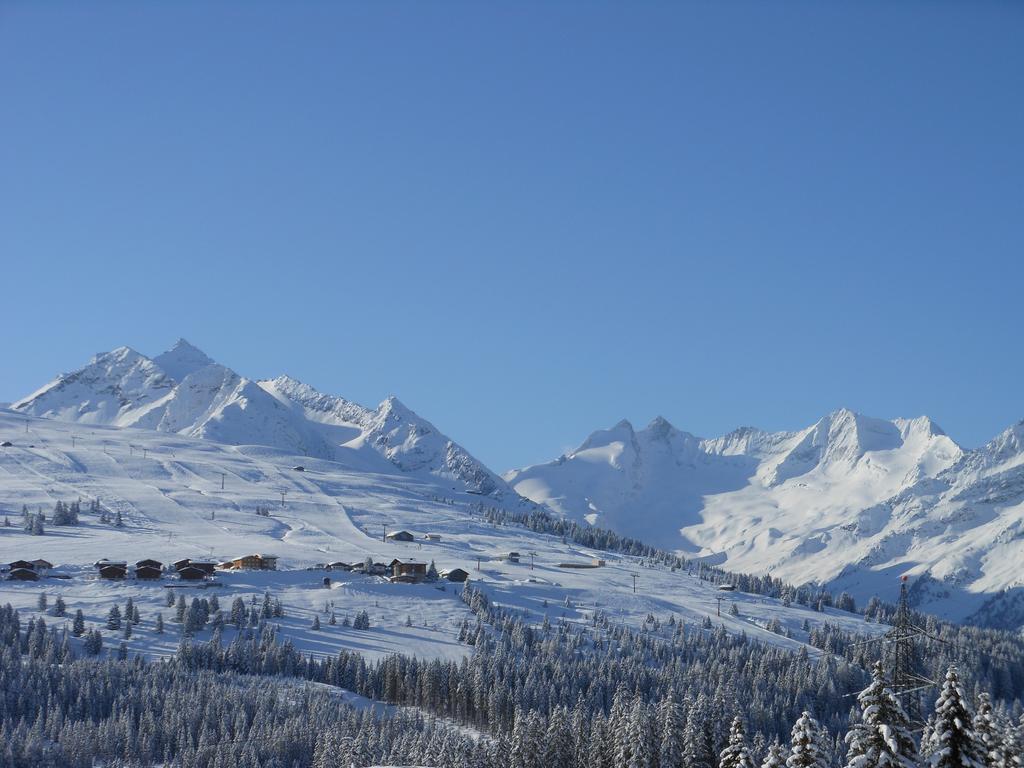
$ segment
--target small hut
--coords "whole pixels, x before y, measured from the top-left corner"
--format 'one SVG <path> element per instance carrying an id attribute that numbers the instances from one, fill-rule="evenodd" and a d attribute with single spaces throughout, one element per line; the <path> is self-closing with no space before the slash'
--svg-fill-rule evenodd
<path id="1" fill-rule="evenodd" d="M 413 542 L 414 538 L 413 534 L 404 530 L 399 530 L 386 535 L 387 540 L 394 542 Z"/>
<path id="2" fill-rule="evenodd" d="M 12 580 L 29 581 L 36 581 L 39 579 L 39 575 L 33 570 L 28 568 L 12 568 L 8 577 Z"/>
<path id="3" fill-rule="evenodd" d="M 208 574 L 204 569 L 192 565 L 188 565 L 178 570 L 178 575 L 181 580 L 196 581 L 201 581 L 205 579 Z"/>
<path id="4" fill-rule="evenodd" d="M 451 582 L 464 582 L 468 579 L 469 574 L 466 570 L 459 568 L 454 568 L 440 571 L 440 576 L 444 579 Z"/>

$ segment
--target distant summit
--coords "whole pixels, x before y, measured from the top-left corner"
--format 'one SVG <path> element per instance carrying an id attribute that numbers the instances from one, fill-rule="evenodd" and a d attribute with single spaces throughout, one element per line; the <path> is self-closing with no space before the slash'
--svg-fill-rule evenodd
<path id="1" fill-rule="evenodd" d="M 180 337 L 172 348 L 152 360 L 174 380 L 179 382 L 192 373 L 215 362 L 207 355 L 184 339 Z"/>

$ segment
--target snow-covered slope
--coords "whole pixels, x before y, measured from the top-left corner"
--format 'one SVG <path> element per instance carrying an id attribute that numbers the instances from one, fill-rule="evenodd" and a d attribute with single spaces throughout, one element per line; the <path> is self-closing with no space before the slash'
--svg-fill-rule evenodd
<path id="1" fill-rule="evenodd" d="M 707 618 L 729 630 L 790 649 L 806 647 L 809 626 L 835 623 L 852 632 L 885 630 L 857 615 L 829 609 L 823 613 L 758 595 L 730 593 L 726 599 L 737 604 L 739 616 L 718 607 L 721 591 L 697 575 L 614 553 L 603 553 L 520 527 L 489 524 L 481 508 L 524 509 L 533 506 L 518 497 L 490 497 L 452 488 L 449 481 L 431 473 L 401 472 L 378 455 L 381 471 L 368 470 L 359 451 L 344 452 L 339 460 L 307 458 L 266 446 L 233 445 L 147 429 L 72 424 L 0 410 L 0 453 L 0 564 L 24 557 L 49 559 L 62 577 L 27 583 L 0 579 L 0 605 L 10 602 L 21 610 L 35 609 L 40 591 L 61 595 L 71 610 L 82 609 L 88 622 L 102 629 L 107 611 L 130 595 L 148 619 L 166 608 L 167 585 L 183 586 L 169 577 L 157 582 L 97 580 L 91 563 L 102 557 L 135 561 L 146 556 L 167 563 L 185 557 L 219 560 L 250 552 L 269 552 L 280 556 L 281 571 L 218 574 L 218 597 L 224 607 L 240 595 L 247 603 L 269 589 L 287 605 L 282 634 L 310 653 L 333 655 L 343 646 L 377 658 L 400 652 L 427 657 L 460 658 L 469 648 L 457 640 L 461 623 L 476 620 L 459 598 L 459 586 L 389 584 L 382 579 L 337 571 L 307 570 L 319 563 L 404 560 L 435 561 L 439 569 L 461 567 L 498 604 L 512 607 L 534 620 L 589 622 L 595 610 L 639 630 L 649 613 L 664 622 L 672 615 L 693 625 Z M 48 516 L 45 536 L 30 535 L 19 525 L 22 505 L 51 514 L 56 500 L 72 501 L 83 499 L 80 526 L 56 527 Z M 160 635 L 142 627 L 130 638 L 132 652 L 173 653 L 178 641 L 177 632 Z M 323 607 L 328 600 L 340 619 L 371 609 L 375 630 L 369 634 L 327 625 Z M 122 516 L 123 527 L 103 522 L 87 503 L 98 498 L 105 511 Z M 413 542 L 382 541 L 384 529 L 412 531 Z M 588 563 L 597 556 L 606 562 L 604 568 L 559 568 L 563 562 Z M 502 553 L 521 551 L 522 563 L 510 562 Z M 320 614 L 324 630 L 311 630 L 312 617 Z M 116 648 L 121 633 L 108 632 L 106 641 Z M 208 596 L 198 584 L 187 596 Z M 640 594 L 633 592 L 633 575 L 640 577 Z M 292 469 L 301 460 L 306 471 Z"/>
<path id="2" fill-rule="evenodd" d="M 915 594 L 921 606 L 961 619 L 1004 590 L 1024 589 L 1024 427 L 1017 425 L 980 450 L 964 451 L 928 418 L 879 420 L 841 409 L 801 431 L 772 434 L 747 427 L 710 441 L 679 431 L 660 418 L 639 432 L 626 422 L 591 435 L 577 450 L 550 463 L 508 473 L 504 478 L 520 493 L 576 519 L 587 520 L 664 547 L 708 558 L 733 570 L 768 572 L 794 582 L 818 581 L 864 598 L 889 592 L 896 574 L 928 575 Z"/>
<path id="3" fill-rule="evenodd" d="M 90 424 L 143 428 L 218 441 L 234 445 L 267 445 L 292 453 L 325 459 L 342 458 L 372 468 L 431 474 L 483 494 L 508 492 L 504 482 L 461 447 L 392 396 L 374 410 L 316 390 L 287 376 L 257 383 L 217 363 L 183 339 L 170 350 L 151 359 L 125 346 L 96 356 L 85 367 L 60 377 L 10 407 L 17 412 L 41 417 Z"/>

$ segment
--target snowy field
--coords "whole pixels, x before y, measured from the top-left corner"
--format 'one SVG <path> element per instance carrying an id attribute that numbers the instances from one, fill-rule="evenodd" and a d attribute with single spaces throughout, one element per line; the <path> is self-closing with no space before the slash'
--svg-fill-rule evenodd
<path id="1" fill-rule="evenodd" d="M 343 647 L 375 657 L 401 652 L 427 658 L 457 658 L 469 651 L 457 638 L 463 620 L 476 621 L 459 598 L 460 584 L 390 584 L 382 578 L 316 568 L 318 564 L 339 560 L 389 562 L 394 558 L 435 562 L 438 569 L 460 567 L 499 604 L 521 610 L 533 620 L 588 622 L 596 609 L 613 621 L 639 629 L 650 614 L 663 624 L 671 617 L 695 624 L 707 617 L 733 631 L 796 650 L 808 637 L 803 624 L 835 623 L 850 631 L 881 631 L 858 616 L 830 609 L 822 613 L 754 595 L 724 592 L 692 575 L 639 563 L 637 559 L 582 548 L 553 537 L 486 523 L 480 508 L 495 501 L 456 489 L 437 477 L 379 473 L 341 463 L 293 456 L 265 447 L 225 445 L 144 430 L 88 427 L 25 417 L 0 409 L 0 439 L 14 444 L 0 450 L 0 511 L 12 524 L 0 529 L 0 562 L 43 557 L 57 565 L 52 575 L 37 582 L 0 581 L 0 604 L 8 603 L 34 616 L 40 592 L 47 593 L 50 607 L 60 594 L 70 617 L 81 608 L 88 624 L 104 631 L 108 648 L 123 639 L 121 631 L 104 629 L 108 610 L 132 597 L 143 619 L 127 643 L 132 651 L 158 655 L 172 652 L 181 634 L 166 594 L 217 598 L 225 614 L 238 595 L 250 603 L 268 591 L 284 604 L 284 617 L 271 619 L 298 647 L 315 654 L 333 654 Z M 131 561 L 150 557 L 166 563 L 182 558 L 222 560 L 254 551 L 279 555 L 280 572 L 218 572 L 215 586 L 195 587 L 167 576 L 159 582 L 101 581 L 90 564 L 101 558 Z M 20 530 L 22 504 L 50 515 L 56 501 L 84 500 L 80 526 L 49 526 L 41 537 Z M 110 512 L 121 514 L 125 527 L 98 522 L 98 515 L 85 511 L 94 497 Z M 383 530 L 409 530 L 417 539 L 409 543 L 383 542 Z M 559 562 L 588 562 L 597 556 L 606 561 L 604 568 L 560 569 Z M 371 619 L 369 631 L 341 626 L 364 609 Z M 157 636 L 152 625 L 162 611 L 166 632 Z M 521 553 L 519 564 L 500 559 L 509 550 Z M 767 630 L 773 618 L 792 639 Z M 271 509 L 269 518 L 255 514 L 257 506 Z M 440 535 L 440 542 L 422 539 L 427 532 Z M 320 618 L 320 631 L 310 628 L 315 615 Z"/>

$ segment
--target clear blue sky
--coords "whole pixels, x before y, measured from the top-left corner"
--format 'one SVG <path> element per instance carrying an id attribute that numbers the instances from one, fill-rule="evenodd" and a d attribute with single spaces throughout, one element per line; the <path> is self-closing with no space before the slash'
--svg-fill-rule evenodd
<path id="1" fill-rule="evenodd" d="M 181 335 L 248 377 L 292 374 L 322 389 L 373 405 L 392 392 L 498 470 L 545 460 L 625 416 L 641 425 L 658 414 L 697 434 L 715 435 L 747 423 L 771 429 L 802 427 L 841 405 L 882 417 L 928 413 L 965 445 L 979 444 L 1024 415 L 1024 5 L 1013 2 L 758 2 L 746 3 L 153 3 L 0 2 L 0 270 L 2 312 L 0 401 L 14 400 L 99 351 L 125 344 L 155 355 Z"/>

